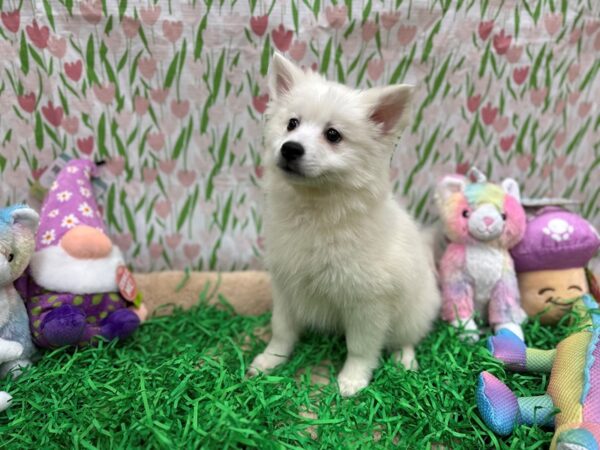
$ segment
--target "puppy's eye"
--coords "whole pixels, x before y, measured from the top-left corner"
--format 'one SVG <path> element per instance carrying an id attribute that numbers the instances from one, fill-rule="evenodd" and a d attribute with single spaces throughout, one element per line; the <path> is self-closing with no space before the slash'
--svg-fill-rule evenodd
<path id="1" fill-rule="evenodd" d="M 330 128 L 326 130 L 325 135 L 326 138 L 329 142 L 334 143 L 338 143 L 341 141 L 342 137 L 340 133 L 335 129 L 334 128 Z"/>
<path id="2" fill-rule="evenodd" d="M 502 213 L 501 216 L 502 220 L 505 221 L 507 220 L 507 216 L 506 213 Z"/>
<path id="3" fill-rule="evenodd" d="M 290 119 L 287 126 L 287 130 L 290 131 L 294 130 L 295 129 L 299 126 L 299 120 L 295 118 L 291 118 L 293 119 Z"/>
<path id="4" fill-rule="evenodd" d="M 11 253 L 7 256 L 7 260 L 10 264 L 14 259 L 14 255 L 15 254 Z"/>
<path id="5" fill-rule="evenodd" d="M 468 218 L 470 214 L 468 210 L 464 210 L 462 211 L 462 215 L 464 218 Z"/>

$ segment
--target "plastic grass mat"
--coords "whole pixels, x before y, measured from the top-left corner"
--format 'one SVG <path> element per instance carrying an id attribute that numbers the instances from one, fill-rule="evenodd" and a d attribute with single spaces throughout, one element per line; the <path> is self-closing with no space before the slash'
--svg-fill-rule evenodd
<path id="1" fill-rule="evenodd" d="M 42 359 L 17 380 L 0 380 L 0 388 L 8 391 L 15 397 L 12 408 L 0 414 L 0 447 L 14 449 L 72 448 L 76 449 L 195 448 L 387 448 L 392 447 L 418 449 L 434 448 L 471 449 L 506 448 L 547 448 L 552 435 L 551 431 L 521 425 L 510 438 L 501 439 L 493 435 L 478 417 L 474 399 L 477 376 L 482 370 L 490 370 L 520 395 L 538 395 L 544 393 L 548 375 L 526 375 L 507 372 L 488 355 L 483 341 L 471 346 L 460 344 L 451 328 L 441 323 L 416 351 L 422 370 L 408 373 L 385 357 L 370 386 L 355 398 L 341 399 L 334 381 L 345 355 L 343 338 L 307 335 L 299 345 L 291 361 L 273 374 L 248 380 L 244 376 L 246 366 L 265 345 L 256 332 L 268 325 L 269 315 L 239 318 L 230 311 L 202 306 L 186 312 L 177 311 L 171 316 L 155 318 L 145 324 L 129 341 L 73 351 L 58 350 L 44 354 Z M 547 348 L 551 347 L 563 336 L 534 322 L 526 328 L 528 343 Z"/>

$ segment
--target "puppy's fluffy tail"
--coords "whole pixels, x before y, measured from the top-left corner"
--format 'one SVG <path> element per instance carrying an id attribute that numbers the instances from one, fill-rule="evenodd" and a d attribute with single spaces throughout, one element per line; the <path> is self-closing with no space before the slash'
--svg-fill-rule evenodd
<path id="1" fill-rule="evenodd" d="M 440 224 L 436 222 L 436 223 L 422 227 L 421 232 L 424 242 L 429 251 L 428 252 L 428 260 L 431 268 L 437 276 L 437 264 L 440 260 L 445 249 L 445 238 Z"/>

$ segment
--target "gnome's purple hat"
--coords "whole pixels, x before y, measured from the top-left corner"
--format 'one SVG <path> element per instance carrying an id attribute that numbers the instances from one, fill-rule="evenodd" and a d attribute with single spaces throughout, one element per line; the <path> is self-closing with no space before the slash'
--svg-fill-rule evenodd
<path id="1" fill-rule="evenodd" d="M 43 205 L 40 217 L 40 226 L 36 238 L 36 251 L 57 245 L 65 233 L 76 226 L 83 225 L 95 228 L 106 234 L 106 230 L 104 222 L 95 199 L 91 182 L 91 177 L 95 175 L 97 167 L 91 160 L 76 159 L 71 161 L 62 169 L 47 195 Z"/>
<path id="2" fill-rule="evenodd" d="M 548 207 L 540 210 L 533 217 L 529 218 L 524 236 L 521 242 L 510 251 L 515 264 L 515 268 L 518 273 L 545 270 L 557 270 L 586 267 L 600 247 L 600 236 L 595 228 L 588 222 L 577 214 L 561 208 L 553 207 Z"/>

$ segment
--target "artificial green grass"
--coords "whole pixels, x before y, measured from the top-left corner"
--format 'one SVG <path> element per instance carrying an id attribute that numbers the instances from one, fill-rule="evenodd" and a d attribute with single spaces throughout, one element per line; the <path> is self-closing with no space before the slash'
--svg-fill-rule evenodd
<path id="1" fill-rule="evenodd" d="M 272 375 L 245 380 L 245 367 L 266 344 L 253 333 L 268 324 L 269 316 L 240 317 L 227 310 L 201 306 L 189 311 L 152 319 L 127 341 L 74 351 L 56 350 L 47 354 L 17 380 L 0 380 L 0 388 L 8 391 L 15 397 L 12 408 L 0 414 L 0 447 L 13 449 L 92 448 L 108 449 L 117 448 L 238 448 L 242 447 L 275 448 L 404 448 L 419 449 L 447 447 L 454 449 L 513 448 L 547 448 L 553 432 L 535 427 L 520 426 L 510 438 L 495 437 L 479 419 L 474 399 L 477 376 L 483 370 L 490 370 L 520 395 L 539 395 L 545 391 L 548 376 L 507 373 L 488 353 L 483 342 L 468 346 L 457 341 L 454 330 L 441 323 L 416 351 L 422 370 L 408 373 L 385 357 L 370 386 L 355 398 L 341 399 L 335 383 L 327 385 L 310 384 L 310 369 L 323 361 L 332 381 L 343 362 L 345 351 L 343 339 L 314 335 L 307 336 L 298 346 L 291 361 Z M 537 322 L 526 327 L 528 343 L 547 348 L 551 347 L 565 334 L 541 327 Z"/>

